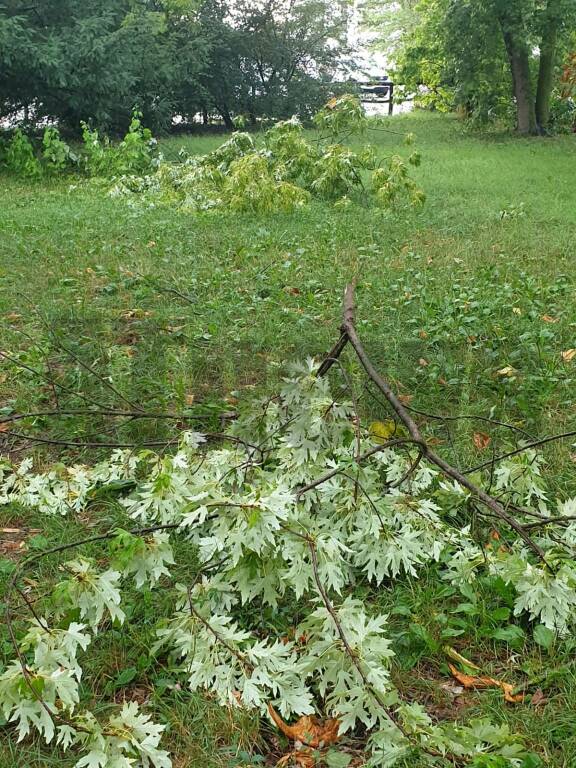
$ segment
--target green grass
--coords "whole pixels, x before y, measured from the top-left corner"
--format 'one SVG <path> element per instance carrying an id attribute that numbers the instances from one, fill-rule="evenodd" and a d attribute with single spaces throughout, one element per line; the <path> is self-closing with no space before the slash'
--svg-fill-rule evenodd
<path id="1" fill-rule="evenodd" d="M 72 179 L 36 183 L 0 177 L 0 349 L 70 388 L 60 392 L 22 367 L 0 361 L 0 406 L 24 412 L 83 406 L 78 390 L 101 402 L 121 408 L 124 401 L 65 353 L 63 346 L 99 372 L 130 402 L 155 410 L 227 409 L 258 394 L 274 392 L 285 361 L 323 353 L 336 340 L 343 287 L 357 276 L 358 327 L 372 356 L 415 408 L 435 413 L 491 415 L 539 435 L 576 428 L 575 389 L 576 360 L 564 363 L 560 352 L 576 347 L 575 274 L 576 212 L 576 142 L 574 137 L 523 140 L 506 136 L 470 135 L 452 118 L 413 113 L 389 121 L 395 131 L 414 131 L 424 162 L 413 173 L 429 197 L 421 211 L 402 208 L 388 212 L 354 206 L 342 211 L 318 202 L 296 213 L 255 218 L 244 214 L 187 215 L 167 208 L 136 210 Z M 473 694 L 465 716 L 481 711 L 509 721 L 557 768 L 576 765 L 576 743 L 571 725 L 576 707 L 576 681 L 566 650 L 558 649 L 545 659 L 533 645 L 515 649 L 482 635 L 472 620 L 465 636 L 465 655 L 482 657 L 488 671 L 516 676 L 524 665 L 558 667 L 564 671 L 545 689 L 546 703 L 539 707 L 504 707 L 496 691 Z M 228 748 L 249 750 L 259 739 L 253 719 L 234 719 L 207 700 L 171 689 L 150 703 L 173 726 L 169 737 L 179 766 L 231 766 Z M 447 669 L 438 642 L 438 620 L 429 605 L 450 614 L 456 599 L 440 592 L 437 582 L 407 583 L 405 600 L 412 624 L 427 626 L 403 637 L 404 617 L 399 614 L 398 640 L 412 666 L 398 666 L 398 680 L 416 699 L 432 703 Z M 161 439 L 170 427 L 158 422 L 114 422 L 78 416 L 56 421 L 41 417 L 18 426 L 19 431 L 58 437 L 139 441 Z M 160 673 L 138 667 L 142 648 L 150 642 L 155 606 L 144 606 L 138 635 L 99 645 L 90 671 L 108 695 L 121 668 L 138 668 L 135 685 L 149 692 Z M 426 430 L 449 460 L 464 468 L 487 457 L 474 447 L 474 431 L 489 431 L 496 451 L 516 445 L 509 432 L 466 420 L 447 426 L 423 417 Z M 33 742 L 17 748 L 7 728 L 0 747 L 0 765 L 7 767 L 72 765 Z M 576 491 L 571 441 L 547 447 L 549 484 Z M 24 518 L 15 510 L 0 511 L 0 524 L 44 529 L 50 544 L 79 534 L 83 525 Z M 222 139 L 213 137 L 168 139 L 163 149 L 170 158 L 184 145 L 190 152 L 209 152 Z M 44 451 L 7 438 L 5 449 L 17 456 L 33 451 L 46 460 L 77 455 L 70 449 Z M 376 131 L 369 138 L 385 152 L 396 151 L 400 136 Z M 364 411 L 382 418 L 386 412 L 362 389 L 360 376 L 355 376 Z M 103 509 L 93 522 L 98 530 L 112 521 Z M 517 371 L 512 377 L 497 373 L 509 365 Z M 47 565 L 47 579 L 58 564 Z"/>

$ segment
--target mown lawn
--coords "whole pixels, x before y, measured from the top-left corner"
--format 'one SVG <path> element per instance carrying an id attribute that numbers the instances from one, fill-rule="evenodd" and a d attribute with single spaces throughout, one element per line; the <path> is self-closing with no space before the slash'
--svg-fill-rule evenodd
<path id="1" fill-rule="evenodd" d="M 424 208 L 383 211 L 355 206 L 340 211 L 319 202 L 296 213 L 255 217 L 233 213 L 191 216 L 167 208 L 137 209 L 73 178 L 39 184 L 0 177 L 0 349 L 21 363 L 0 359 L 0 408 L 26 412 L 87 407 L 78 392 L 101 404 L 177 412 L 212 409 L 215 417 L 258 394 L 273 393 L 285 361 L 323 353 L 337 339 L 342 291 L 349 279 L 358 278 L 358 326 L 371 353 L 412 407 L 435 414 L 488 416 L 510 422 L 537 436 L 576 428 L 576 357 L 561 354 L 576 347 L 576 138 L 524 139 L 470 135 L 452 118 L 415 113 L 390 120 L 393 131 L 413 131 L 424 162 L 413 173 L 428 196 Z M 438 634 L 452 606 L 437 583 L 407 581 L 402 593 L 372 597 L 394 609 L 400 599 L 397 682 L 410 695 L 436 708 L 439 717 L 468 717 L 481 711 L 520 730 L 553 768 L 576 766 L 576 677 L 568 643 L 548 653 L 528 643 L 486 639 L 481 618 L 472 619 L 460 647 L 494 671 L 513 675 L 521 670 L 555 669 L 539 706 L 504 707 L 497 692 L 470 694 L 464 712 L 446 702 L 438 681 L 448 679 Z M 248 718 L 233 718 L 208 701 L 179 690 L 157 670 L 147 669 L 144 652 L 151 639 L 157 606 L 142 604 L 139 633 L 101 642 L 92 666 L 101 694 L 149 696 L 150 684 L 164 681 L 151 703 L 171 725 L 170 739 L 178 766 L 232 767 L 238 748 L 248 753 L 269 735 Z M 171 428 L 163 422 L 124 419 L 113 424 L 78 414 L 57 420 L 42 416 L 18 424 L 18 432 L 69 440 L 142 442 L 164 438 Z M 428 433 L 452 462 L 465 468 L 517 444 L 506 429 L 494 429 L 473 420 L 446 422 L 421 417 Z M 0 765 L 7 768 L 74 764 L 32 742 L 16 747 L 10 728 L 1 728 Z M 86 522 L 47 521 L 6 507 L 0 511 L 1 526 L 40 530 L 49 544 L 80 535 Z M 575 450 L 567 441 L 545 448 L 549 484 L 576 493 Z M 5 434 L 3 450 L 16 456 L 37 453 L 39 460 L 77 456 L 78 450 L 36 446 Z M 217 137 L 166 140 L 165 155 L 174 157 L 182 145 L 192 152 L 206 152 L 220 143 Z M 401 136 L 376 130 L 369 138 L 385 151 L 395 152 Z M 356 376 L 363 409 L 382 419 L 386 415 Z M 473 439 L 476 432 L 490 432 L 491 445 L 480 452 Z M 136 669 L 129 683 L 118 682 L 121 670 Z M 90 531 L 111 521 L 95 519 Z"/>

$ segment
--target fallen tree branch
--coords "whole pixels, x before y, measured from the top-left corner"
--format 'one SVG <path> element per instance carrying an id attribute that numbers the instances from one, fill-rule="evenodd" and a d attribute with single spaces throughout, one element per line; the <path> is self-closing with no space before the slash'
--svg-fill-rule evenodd
<path id="1" fill-rule="evenodd" d="M 370 682 L 359 660 L 357 655 L 350 645 L 336 611 L 319 576 L 318 562 L 316 545 L 312 537 L 307 538 L 311 559 L 311 564 L 317 588 L 325 607 L 332 619 L 346 653 L 359 674 L 366 689 L 382 709 L 391 722 L 396 726 L 406 738 L 408 734 L 396 716 L 388 707 L 378 692 L 374 688 Z"/>
<path id="2" fill-rule="evenodd" d="M 418 444 L 424 459 L 434 465 L 446 476 L 454 480 L 492 513 L 496 517 L 503 521 L 520 536 L 523 541 L 537 556 L 546 565 L 545 551 L 533 540 L 528 531 L 498 500 L 477 486 L 464 474 L 446 461 L 427 444 L 417 424 L 385 378 L 376 369 L 365 350 L 355 327 L 355 282 L 346 286 L 343 308 L 343 321 L 341 327 L 341 336 L 336 346 L 330 353 L 330 358 L 335 358 L 341 354 L 347 343 L 351 345 L 359 361 L 370 379 L 382 394 L 400 421 L 405 427 L 414 443 Z M 319 369 L 325 372 L 330 369 L 326 360 Z M 491 465 L 492 460 L 485 465 Z"/>
<path id="3" fill-rule="evenodd" d="M 181 421 L 191 421 L 215 418 L 224 419 L 232 419 L 237 415 L 233 412 L 194 414 L 177 414 L 121 410 L 104 408 L 100 409 L 81 408 L 79 409 L 68 409 L 44 410 L 31 412 L 11 414 L 0 418 L 0 424 L 10 423 L 31 418 L 58 417 L 85 415 L 96 417 L 105 417 L 139 419 Z"/>

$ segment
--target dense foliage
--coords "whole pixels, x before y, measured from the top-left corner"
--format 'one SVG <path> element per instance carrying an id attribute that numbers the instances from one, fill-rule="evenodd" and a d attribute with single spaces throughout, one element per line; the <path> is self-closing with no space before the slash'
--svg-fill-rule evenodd
<path id="1" fill-rule="evenodd" d="M 197 211 L 221 208 L 259 213 L 281 210 L 290 211 L 305 204 L 313 197 L 333 202 L 340 206 L 352 204 L 352 197 L 370 199 L 387 208 L 406 197 L 413 204 L 423 203 L 424 195 L 409 174 L 409 167 L 420 164 L 420 154 L 413 150 L 405 161 L 399 154 L 379 158 L 373 145 L 368 144 L 357 152 L 342 142 L 352 136 L 362 136 L 368 131 L 369 122 L 357 97 L 346 94 L 332 99 L 313 117 L 319 134 L 313 141 L 306 138 L 302 124 L 296 116 L 277 123 L 266 132 L 261 143 L 248 133 L 236 132 L 216 150 L 204 156 L 190 156 L 181 151 L 179 162 L 168 162 L 156 153 L 156 143 L 150 130 L 142 125 L 141 113 L 135 112 L 127 133 L 121 142 L 114 143 L 84 122 L 82 126 L 83 147 L 76 154 L 61 138 L 57 128 L 46 128 L 41 145 L 36 152 L 31 140 L 17 128 L 0 157 L 7 169 L 18 175 L 33 178 L 70 169 L 103 180 L 113 179 L 110 195 L 126 198 L 132 203 L 176 205 L 184 210 Z M 411 144 L 413 136 L 407 133 L 404 143 Z"/>
<path id="2" fill-rule="evenodd" d="M 10 139 L 0 146 L 0 167 L 4 166 L 10 173 L 27 178 L 37 178 L 44 175 L 59 174 L 68 171 L 86 174 L 91 177 L 108 178 L 127 173 L 138 173 L 143 174 L 151 170 L 156 156 L 156 142 L 150 130 L 142 125 L 140 113 L 135 111 L 125 136 L 121 141 L 114 143 L 106 135 L 100 136 L 99 131 L 82 121 L 82 135 L 83 143 L 80 149 L 75 151 L 63 140 L 58 129 L 54 127 L 45 128 L 40 143 L 31 139 L 19 129 L 15 130 Z"/>
<path id="3" fill-rule="evenodd" d="M 305 137 L 302 124 L 296 117 L 276 124 L 266 132 L 261 147 L 249 133 L 236 132 L 216 150 L 204 156 L 182 157 L 179 163 L 160 162 L 154 172 L 147 175 L 135 173 L 118 177 L 110 194 L 150 204 L 176 204 L 185 210 L 194 211 L 222 208 L 259 213 L 281 210 L 290 211 L 305 204 L 313 197 L 333 202 L 339 206 L 351 204 L 353 196 L 367 196 L 385 208 L 406 197 L 413 205 L 424 202 L 424 194 L 409 175 L 409 167 L 420 163 L 420 153 L 412 152 L 406 161 L 398 154 L 380 158 L 372 145 L 366 145 L 358 152 L 341 142 L 345 138 L 366 133 L 369 123 L 358 99 L 350 95 L 344 95 L 333 99 L 313 117 L 321 135 L 314 142 Z"/>
<path id="4" fill-rule="evenodd" d="M 117 132 L 126 129 L 134 105 L 143 111 L 147 124 L 156 129 L 170 125 L 174 115 L 190 121 L 197 113 L 216 114 L 231 128 L 233 116 L 244 112 L 254 120 L 261 115 L 283 117 L 296 112 L 308 116 L 324 102 L 338 69 L 344 61 L 349 10 L 345 3 L 329 3 L 322 0 L 264 0 L 242 3 L 223 0 L 92 0 L 80 3 L 69 0 L 47 0 L 39 6 L 15 0 L 0 5 L 0 117 L 35 122 L 48 117 L 76 132 L 81 120 L 91 120 L 99 127 Z"/>
<path id="5" fill-rule="evenodd" d="M 506 727 L 472 719 L 467 725 L 436 725 L 419 704 L 401 702 L 388 673 L 392 654 L 386 619 L 359 599 L 368 585 L 386 586 L 431 569 L 473 602 L 478 579 L 512 588 L 514 613 L 530 620 L 544 644 L 573 631 L 576 597 L 574 499 L 549 499 L 536 454 L 523 454 L 501 463 L 491 481 L 500 497 L 523 508 L 528 519 L 551 516 L 537 538 L 548 563 L 539 563 L 521 541 L 507 533 L 498 548 L 481 544 L 489 528 L 470 524 L 470 495 L 416 459 L 418 451 L 401 437 L 374 441 L 372 430 L 361 427 L 351 404 L 333 399 L 327 379 L 319 378 L 311 360 L 286 378 L 281 393 L 239 419 L 227 435 L 228 445 L 208 446 L 202 433 L 184 433 L 174 455 L 117 451 L 97 465 L 60 466 L 36 474 L 28 458 L 18 465 L 2 464 L 1 503 L 37 509 L 46 515 L 80 515 L 100 498 L 118 499 L 118 527 L 101 537 L 107 550 L 97 560 L 63 551 L 62 580 L 37 596 L 28 627 L 18 628 L 18 656 L 0 676 L 0 704 L 6 718 L 17 725 L 22 739 L 34 728 L 50 742 L 81 751 L 78 768 L 170 767 L 170 757 L 159 745 L 164 726 L 155 723 L 131 701 L 101 720 L 88 710 L 82 668 L 83 656 L 99 634 L 126 622 L 123 599 L 132 590 L 172 589 L 175 611 L 158 619 L 156 646 L 149 653 L 162 658 L 194 689 L 210 690 L 222 704 L 267 712 L 271 704 L 284 718 L 321 711 L 338 719 L 340 734 L 362 727 L 368 731 L 371 754 L 366 766 L 392 766 L 408 754 L 513 768 L 539 764 Z M 197 554 L 197 570 L 185 583 L 172 583 L 174 540 L 181 539 Z M 557 512 L 570 524 L 555 523 Z"/>
<path id="6" fill-rule="evenodd" d="M 568 103 L 559 86 L 563 65 L 572 49 L 576 8 L 571 0 L 457 0 L 403 0 L 400 13 L 390 15 L 391 4 L 368 3 L 367 21 L 370 27 L 395 41 L 388 53 L 396 62 L 397 78 L 409 91 L 416 92 L 424 85 L 425 91 L 420 97 L 424 104 L 442 109 L 458 108 L 478 123 L 498 119 L 515 123 L 521 133 L 545 132 L 550 129 L 565 129 L 572 125 L 566 113 L 574 112 L 574 102 Z"/>

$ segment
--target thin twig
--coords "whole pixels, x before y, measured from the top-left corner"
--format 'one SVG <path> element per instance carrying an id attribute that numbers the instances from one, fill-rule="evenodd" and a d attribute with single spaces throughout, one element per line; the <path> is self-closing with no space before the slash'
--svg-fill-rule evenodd
<path id="1" fill-rule="evenodd" d="M 101 409 L 79 408 L 81 409 L 66 409 L 44 410 L 23 413 L 11 414 L 0 418 L 0 424 L 10 423 L 31 418 L 58 417 L 85 415 L 96 417 L 104 417 L 160 420 L 183 421 L 190 421 L 215 418 L 215 413 L 195 414 L 178 414 L 132 411 L 103 408 Z M 232 418 L 236 414 L 218 414 L 218 418 Z"/>
<path id="2" fill-rule="evenodd" d="M 4 358 L 16 366 L 33 374 L 48 383 L 51 387 L 55 386 L 63 391 L 78 397 L 85 402 L 96 406 L 99 408 L 106 408 L 100 402 L 59 382 L 55 379 L 32 367 L 5 352 L 0 349 L 0 357 Z"/>
<path id="3" fill-rule="evenodd" d="M 191 596 L 191 590 L 189 587 L 188 592 L 188 603 L 190 612 L 198 619 L 215 638 L 223 646 L 239 661 L 244 668 L 250 671 L 253 671 L 253 667 L 243 654 L 227 642 L 196 609 L 193 604 Z"/>
<path id="4" fill-rule="evenodd" d="M 124 395 L 104 376 L 83 360 L 72 350 L 62 342 L 48 321 L 43 315 L 39 309 L 25 294 L 24 297 L 31 305 L 33 310 L 57 347 L 68 355 L 73 360 L 114 394 L 131 407 L 139 412 L 143 410 L 139 405 L 135 404 Z"/>
<path id="5" fill-rule="evenodd" d="M 527 444 L 516 449 L 500 455 L 490 460 L 476 466 L 463 471 L 463 474 L 471 474 L 481 470 L 488 466 L 519 454 L 533 448 L 552 442 L 572 437 L 576 437 L 576 430 L 566 432 L 548 436 Z"/>
<path id="6" fill-rule="evenodd" d="M 388 707 L 378 691 L 373 687 L 359 661 L 357 653 L 352 649 L 344 631 L 337 613 L 328 595 L 319 575 L 317 552 L 315 543 L 312 538 L 308 538 L 308 544 L 311 556 L 311 563 L 315 582 L 323 602 L 333 621 L 343 646 L 350 660 L 358 672 L 366 689 L 372 696 L 390 720 L 406 738 L 408 734 L 399 721 L 397 716 Z"/>
<path id="7" fill-rule="evenodd" d="M 356 458 L 355 462 L 359 464 L 377 453 L 381 451 L 398 445 L 409 444 L 415 444 L 420 445 L 420 442 L 409 438 L 388 439 L 385 443 L 374 446 Z M 318 487 L 343 471 L 343 467 L 336 467 L 319 477 L 315 480 L 297 490 L 296 495 L 297 501 L 304 494 Z"/>

